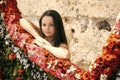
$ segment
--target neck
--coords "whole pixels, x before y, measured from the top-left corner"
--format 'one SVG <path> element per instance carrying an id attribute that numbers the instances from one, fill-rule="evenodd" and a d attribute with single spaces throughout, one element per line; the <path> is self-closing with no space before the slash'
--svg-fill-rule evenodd
<path id="1" fill-rule="evenodd" d="M 54 45 L 54 42 L 53 37 L 46 37 L 45 39 L 52 45 Z"/>

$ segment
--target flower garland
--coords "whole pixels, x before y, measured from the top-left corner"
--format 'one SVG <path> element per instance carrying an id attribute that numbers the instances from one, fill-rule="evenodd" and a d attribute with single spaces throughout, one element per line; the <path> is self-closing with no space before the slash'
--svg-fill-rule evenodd
<path id="1" fill-rule="evenodd" d="M 22 55 L 26 58 L 21 58 L 19 59 L 22 64 L 23 62 L 24 67 L 27 68 L 31 65 L 27 65 L 27 61 L 30 59 L 31 62 L 36 64 L 40 68 L 45 71 L 48 72 L 49 72 L 54 76 L 60 79 L 61 80 L 99 80 L 106 80 L 111 78 L 114 72 L 118 69 L 118 65 L 120 64 L 120 31 L 118 30 L 120 27 L 120 22 L 117 23 L 115 27 L 119 27 L 113 31 L 110 35 L 107 41 L 107 45 L 105 46 L 103 46 L 102 54 L 98 57 L 90 67 L 90 70 L 88 71 L 85 70 L 80 68 L 76 65 L 67 60 L 59 59 L 55 57 L 47 50 L 41 47 L 31 43 L 33 39 L 33 37 L 25 31 L 24 30 L 20 25 L 19 22 L 20 17 L 21 19 L 21 15 L 17 6 L 16 0 L 3 0 L 5 1 L 0 1 L 1 2 L 0 9 L 2 9 L 2 13 L 6 14 L 5 15 L 4 18 L 4 22 L 6 25 L 6 29 L 10 36 L 12 41 L 16 46 L 11 46 L 12 48 L 11 50 L 17 54 L 17 58 L 19 58 L 18 56 Z M 20 48 L 16 48 L 17 45 Z M 21 50 L 24 52 L 23 54 L 21 51 Z M 6 40 L 7 42 L 7 39 Z"/>
<path id="2" fill-rule="evenodd" d="M 13 41 L 11 41 L 11 37 L 6 31 L 6 27 L 3 21 L 4 17 L 3 19 L 3 13 L 0 13 L 0 22 L 1 20 L 0 25 L 0 38 L 3 39 L 4 37 L 5 43 L 4 42 L 5 46 L 8 46 L 6 47 L 12 51 L 12 53 L 10 53 L 8 57 L 11 62 L 17 58 L 22 65 L 22 67 L 20 66 L 22 68 L 19 68 L 18 73 L 17 75 L 15 71 L 13 72 L 13 76 L 16 76 L 16 78 L 11 78 L 11 77 L 9 78 L 10 80 L 12 79 L 19 80 L 23 79 L 27 80 L 25 79 L 31 79 L 29 78 L 37 80 L 38 80 L 42 79 L 41 80 L 45 79 L 43 80 L 48 80 L 48 79 L 52 80 L 53 79 L 58 79 L 51 76 L 51 79 L 49 76 L 49 74 L 48 74 L 42 70 L 43 69 L 37 67 L 35 63 L 31 62 L 26 54 L 23 54 L 23 50 L 22 50 L 18 47 L 14 45 Z M 25 72 L 29 72 L 28 76 L 31 76 L 33 77 L 31 78 L 32 77 L 28 78 L 30 77 L 26 78 L 22 78 L 22 75 L 25 70 L 27 71 Z M 4 80 L 3 79 L 4 75 L 3 77 L 3 73 L 0 69 L 0 80 Z M 19 66 L 18 64 L 19 64 L 18 62 L 16 66 L 20 67 Z M 9 79 L 8 78 L 4 78 L 6 79 Z M 14 67 L 13 65 L 12 67 Z"/>

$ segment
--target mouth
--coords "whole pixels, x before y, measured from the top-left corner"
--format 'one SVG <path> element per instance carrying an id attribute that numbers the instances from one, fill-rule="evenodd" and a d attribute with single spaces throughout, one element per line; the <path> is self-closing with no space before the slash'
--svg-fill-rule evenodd
<path id="1" fill-rule="evenodd" d="M 45 32 L 46 34 L 50 34 L 50 32 Z"/>

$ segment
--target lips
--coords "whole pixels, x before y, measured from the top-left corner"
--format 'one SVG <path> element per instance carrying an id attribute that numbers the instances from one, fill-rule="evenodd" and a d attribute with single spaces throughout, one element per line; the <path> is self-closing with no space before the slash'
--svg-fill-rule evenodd
<path id="1" fill-rule="evenodd" d="M 50 34 L 52 32 L 45 32 L 45 34 Z"/>

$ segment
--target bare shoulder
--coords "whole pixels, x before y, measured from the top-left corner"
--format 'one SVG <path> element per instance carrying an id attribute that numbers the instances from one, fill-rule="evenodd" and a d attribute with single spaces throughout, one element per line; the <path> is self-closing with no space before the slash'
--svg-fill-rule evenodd
<path id="1" fill-rule="evenodd" d="M 65 53 L 66 59 L 70 59 L 70 55 L 71 57 L 69 50 L 68 45 L 64 43 L 61 43 L 59 47 L 63 48 L 65 48 L 63 49 L 67 51 L 65 52 L 66 54 Z"/>
<path id="2" fill-rule="evenodd" d="M 63 43 L 62 43 L 58 46 L 60 47 L 68 49 L 68 48 L 67 44 Z"/>

